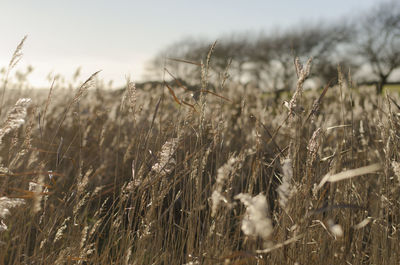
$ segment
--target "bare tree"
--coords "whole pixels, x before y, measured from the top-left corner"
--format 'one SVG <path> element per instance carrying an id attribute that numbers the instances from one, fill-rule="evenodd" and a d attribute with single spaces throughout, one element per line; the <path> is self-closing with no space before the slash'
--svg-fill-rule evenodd
<path id="1" fill-rule="evenodd" d="M 151 61 L 147 63 L 147 75 L 157 79 L 168 78 L 170 76 L 165 76 L 164 69 L 165 67 L 176 76 L 180 78 L 184 78 L 188 81 L 195 80 L 200 76 L 200 68 L 197 66 L 182 62 L 185 61 L 199 64 L 203 55 L 208 53 L 209 43 L 202 39 L 185 38 L 168 46 L 159 52 Z"/>
<path id="2" fill-rule="evenodd" d="M 313 57 L 313 69 L 312 74 L 313 78 L 318 80 L 323 83 L 329 82 L 332 77 L 337 76 L 337 65 L 345 62 L 345 58 L 340 51 L 342 46 L 350 41 L 351 37 L 351 29 L 343 20 L 338 23 L 323 23 L 303 25 L 283 31 L 276 31 L 274 34 L 264 35 L 262 39 L 257 42 L 257 47 L 253 61 L 258 62 L 258 68 L 265 73 L 263 75 L 268 86 L 275 92 L 289 90 L 294 87 L 296 74 L 293 62 L 295 57 L 299 57 L 303 59 Z"/>
<path id="3" fill-rule="evenodd" d="M 203 39 L 196 39 L 186 38 L 169 46 L 160 52 L 148 65 L 148 73 L 154 75 L 157 69 L 162 69 L 164 65 L 178 77 L 184 79 L 189 82 L 197 82 L 200 77 L 201 68 L 199 66 L 200 63 L 205 61 L 212 41 Z M 213 79 L 217 82 L 220 73 L 224 72 L 229 62 L 231 62 L 230 72 L 235 81 L 240 81 L 244 75 L 246 75 L 245 65 L 249 60 L 249 55 L 251 52 L 251 36 L 244 34 L 233 33 L 230 35 L 224 36 L 219 39 L 212 55 L 210 74 L 209 78 Z M 184 62 L 191 62 L 196 64 L 192 64 Z"/>
<path id="4" fill-rule="evenodd" d="M 360 55 L 364 63 L 368 64 L 376 79 L 378 77 L 377 88 L 377 93 L 381 93 L 384 86 L 388 81 L 388 79 L 395 69 L 400 68 L 400 3 L 397 1 L 393 1 L 383 3 L 373 9 L 367 14 L 360 18 L 359 29 L 356 44 L 357 53 Z"/>
<path id="5" fill-rule="evenodd" d="M 345 57 L 340 55 L 339 51 L 342 44 L 349 41 L 351 35 L 351 29 L 341 20 L 340 23 L 320 23 L 303 25 L 285 30 L 272 32 L 268 34 L 262 32 L 258 35 L 247 33 L 236 33 L 220 38 L 212 56 L 210 78 L 218 78 L 219 74 L 226 69 L 227 64 L 231 61 L 230 74 L 235 81 L 246 83 L 250 81 L 254 82 L 262 89 L 275 92 L 278 98 L 280 92 L 289 90 L 296 86 L 296 74 L 293 62 L 295 57 L 306 59 L 313 56 L 313 73 L 314 79 L 318 79 L 320 83 L 327 83 L 333 76 L 337 76 L 337 65 L 343 63 Z M 167 62 L 167 67 L 177 76 L 188 81 L 199 79 L 199 68 L 181 62 L 184 60 L 196 62 L 200 62 L 208 52 L 211 41 L 186 39 L 167 47 L 152 63 L 160 65 L 162 61 Z M 180 59 L 181 61 L 166 60 L 166 57 Z"/>

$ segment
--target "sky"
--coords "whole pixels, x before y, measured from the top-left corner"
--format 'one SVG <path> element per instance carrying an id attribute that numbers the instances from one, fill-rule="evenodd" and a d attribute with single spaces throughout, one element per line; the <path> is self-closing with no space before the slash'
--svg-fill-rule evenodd
<path id="1" fill-rule="evenodd" d="M 30 84 L 37 87 L 49 87 L 48 75 L 60 74 L 69 80 L 79 66 L 83 80 L 97 70 L 102 70 L 100 77 L 106 82 L 113 80 L 114 86 L 124 85 L 127 77 L 136 82 L 142 81 L 146 62 L 150 60 L 161 50 L 173 43 L 187 37 L 204 38 L 214 40 L 223 35 L 238 32 L 251 31 L 258 32 L 290 27 L 302 23 L 335 20 L 367 10 L 383 0 L 282 0 L 278 1 L 272 0 L 241 0 L 203 0 L 199 1 L 179 0 L 160 1 L 150 0 L 145 1 L 131 0 L 64 0 L 0 0 L 0 69 L 7 66 L 16 47 L 24 36 L 28 35 L 23 51 L 24 56 L 15 70 L 25 70 L 29 64 L 35 69 L 29 77 Z"/>

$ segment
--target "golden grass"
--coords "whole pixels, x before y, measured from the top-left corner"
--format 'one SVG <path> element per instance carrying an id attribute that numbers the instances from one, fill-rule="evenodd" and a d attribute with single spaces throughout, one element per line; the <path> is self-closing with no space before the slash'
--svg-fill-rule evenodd
<path id="1" fill-rule="evenodd" d="M 310 62 L 304 67 L 296 60 L 299 79 L 296 92 L 276 102 L 274 98 L 263 95 L 259 88 L 231 83 L 225 78 L 215 85 L 217 91 L 209 91 L 210 80 L 198 80 L 199 99 L 190 98 L 180 84 L 136 86 L 128 81 L 126 91 L 106 91 L 94 83 L 96 72 L 74 92 L 55 81 L 48 92 L 35 94 L 30 90 L 6 90 L 0 125 L 1 134 L 0 207 L 0 264 L 400 264 L 400 206 L 399 147 L 400 115 L 393 102 L 400 102 L 399 95 L 377 96 L 372 88 L 359 88 L 357 94 L 346 85 L 346 79 L 342 76 L 340 86 L 302 93 L 302 85 L 307 77 Z M 207 68 L 212 62 L 211 52 L 199 69 L 204 79 L 211 75 Z M 11 126 L 12 116 L 6 114 L 19 112 L 17 126 Z M 23 96 L 32 98 L 30 105 L 20 103 Z"/>

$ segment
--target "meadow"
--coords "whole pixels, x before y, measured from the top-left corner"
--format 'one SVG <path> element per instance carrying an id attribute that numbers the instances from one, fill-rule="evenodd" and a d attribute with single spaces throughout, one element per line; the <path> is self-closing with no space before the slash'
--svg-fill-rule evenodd
<path id="1" fill-rule="evenodd" d="M 46 90 L 31 90 L 4 81 L 0 121 L 0 264 L 354 264 L 400 264 L 400 97 L 396 91 L 377 95 L 374 87 L 358 87 L 339 68 L 337 85 L 304 92 L 303 86 L 313 62 L 296 61 L 297 83 L 292 92 L 281 97 L 267 96 L 255 85 L 243 85 L 229 81 L 228 70 L 217 76 L 211 74 L 212 56 L 211 51 L 198 68 L 197 90 L 190 91 L 173 78 L 168 82 L 136 84 L 128 81 L 124 90 L 107 90 L 96 82 L 97 72 L 76 87 L 55 83 Z"/>

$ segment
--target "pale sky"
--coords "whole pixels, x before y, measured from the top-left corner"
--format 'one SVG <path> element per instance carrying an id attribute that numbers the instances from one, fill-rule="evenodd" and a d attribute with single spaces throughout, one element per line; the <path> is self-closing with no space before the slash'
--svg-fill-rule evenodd
<path id="1" fill-rule="evenodd" d="M 165 47 L 185 37 L 205 38 L 213 40 L 222 35 L 234 32 L 270 30 L 289 27 L 301 22 L 327 20 L 349 16 L 369 8 L 383 0 L 302 0 L 266 0 L 262 1 L 216 0 L 199 0 L 195 1 L 173 0 L 167 1 L 107 0 L 0 0 L 0 68 L 7 66 L 13 52 L 24 35 L 29 35 L 23 50 L 24 56 L 16 69 L 24 69 L 29 65 L 35 67 L 29 81 L 35 86 L 49 87 L 47 77 L 49 72 L 60 73 L 69 80 L 78 67 L 82 67 L 82 79 L 101 69 L 100 77 L 106 81 L 113 80 L 116 86 L 124 84 L 126 76 L 130 76 L 133 81 L 141 81 L 145 62 Z"/>

